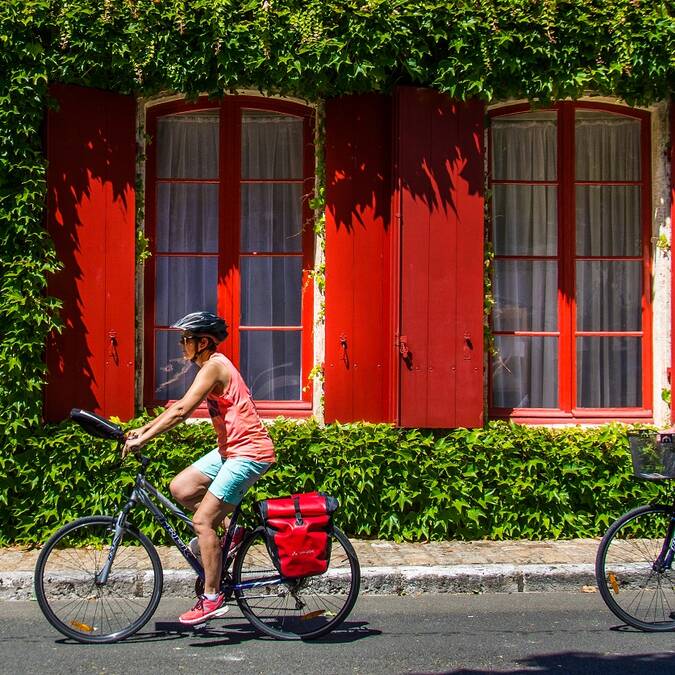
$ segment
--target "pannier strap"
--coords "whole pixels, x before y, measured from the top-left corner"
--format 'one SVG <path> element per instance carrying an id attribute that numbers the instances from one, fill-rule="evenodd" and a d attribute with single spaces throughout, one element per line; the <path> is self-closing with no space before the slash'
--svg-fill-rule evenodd
<path id="1" fill-rule="evenodd" d="M 293 500 L 295 511 L 295 519 L 296 525 L 300 526 L 304 524 L 301 512 L 300 503 L 300 495 L 294 495 Z"/>

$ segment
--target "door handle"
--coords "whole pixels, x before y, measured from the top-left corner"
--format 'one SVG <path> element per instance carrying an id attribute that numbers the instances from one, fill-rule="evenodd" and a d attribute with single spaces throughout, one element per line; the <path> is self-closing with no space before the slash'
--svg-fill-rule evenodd
<path id="1" fill-rule="evenodd" d="M 412 362 L 413 354 L 411 350 L 409 349 L 406 335 L 401 335 L 398 339 L 398 345 L 399 353 L 406 366 L 411 371 L 413 367 Z"/>
<path id="2" fill-rule="evenodd" d="M 339 342 L 341 350 L 341 354 L 340 358 L 344 363 L 346 368 L 349 369 L 350 366 L 348 350 L 348 346 L 346 334 L 342 333 L 339 337 Z"/>
<path id="3" fill-rule="evenodd" d="M 464 336 L 463 353 L 463 360 L 471 360 L 472 356 L 473 348 L 473 344 L 471 338 L 471 333 L 465 332 L 463 338 Z"/>
<path id="4" fill-rule="evenodd" d="M 408 358 L 410 351 L 407 344 L 407 336 L 403 335 L 399 337 L 399 352 L 401 356 L 402 356 L 404 360 Z"/>
<path id="5" fill-rule="evenodd" d="M 115 330 L 108 331 L 108 339 L 109 343 L 108 352 L 108 356 L 113 359 L 115 365 L 119 365 L 119 356 L 117 346 L 118 346 L 117 335 Z"/>

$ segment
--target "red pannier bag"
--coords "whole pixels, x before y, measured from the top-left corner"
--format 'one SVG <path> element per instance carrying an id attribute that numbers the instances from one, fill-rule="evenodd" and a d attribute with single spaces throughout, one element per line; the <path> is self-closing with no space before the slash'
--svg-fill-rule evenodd
<path id="1" fill-rule="evenodd" d="M 323 574 L 327 569 L 330 561 L 332 525 L 332 514 L 339 507 L 336 499 L 323 493 L 311 492 L 264 500 L 257 505 L 266 533 L 266 542 L 269 554 L 281 575 L 287 578 L 295 578 Z"/>

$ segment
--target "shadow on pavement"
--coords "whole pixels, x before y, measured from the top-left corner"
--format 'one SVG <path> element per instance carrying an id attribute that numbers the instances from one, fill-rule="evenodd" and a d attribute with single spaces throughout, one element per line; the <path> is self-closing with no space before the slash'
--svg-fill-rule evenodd
<path id="1" fill-rule="evenodd" d="M 545 654 L 527 657 L 521 660 L 522 668 L 498 670 L 505 675 L 548 674 L 555 674 L 618 675 L 644 675 L 672 672 L 675 666 L 675 653 L 620 655 L 600 655 L 591 653 L 575 652 L 559 652 L 561 653 Z M 435 675 L 475 675 L 479 673 L 485 673 L 485 670 L 463 669 L 442 672 Z"/>
<path id="2" fill-rule="evenodd" d="M 274 638 L 262 635 L 253 629 L 249 623 L 243 622 L 239 624 L 228 624 L 222 628 L 217 628 L 212 624 L 198 631 L 194 631 L 196 637 L 208 639 L 198 643 L 190 643 L 194 647 L 203 647 L 207 648 L 225 645 L 231 645 L 254 639 L 274 640 Z M 380 635 L 381 631 L 374 630 L 366 628 L 367 622 L 345 621 L 340 627 L 321 639 L 307 640 L 306 643 L 323 644 L 336 644 L 353 642 L 371 636 Z"/>
<path id="3" fill-rule="evenodd" d="M 177 640 L 189 638 L 200 640 L 190 643 L 190 647 L 211 647 L 240 644 L 248 641 L 261 639 L 272 640 L 273 638 L 259 634 L 248 622 L 220 624 L 216 621 L 211 621 L 201 628 L 195 628 L 186 626 L 177 621 L 155 622 L 154 631 L 140 631 L 134 635 L 115 644 L 134 644 Z M 359 621 L 345 621 L 340 627 L 321 639 L 306 641 L 321 644 L 336 644 L 353 642 L 368 637 L 380 635 L 381 631 L 367 628 L 367 622 Z M 54 641 L 58 644 L 71 645 L 79 645 L 83 644 L 69 638 L 64 638 Z"/>

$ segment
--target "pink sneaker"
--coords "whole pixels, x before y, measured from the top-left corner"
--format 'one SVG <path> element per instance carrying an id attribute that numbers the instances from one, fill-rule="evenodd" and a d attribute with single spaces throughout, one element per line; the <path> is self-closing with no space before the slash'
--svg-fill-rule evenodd
<path id="1" fill-rule="evenodd" d="M 207 620 L 219 617 L 224 615 L 228 612 L 228 607 L 225 603 L 225 596 L 221 592 L 215 600 L 210 600 L 203 595 L 199 596 L 196 603 L 193 608 L 179 617 L 180 622 L 187 625 L 194 625 L 202 623 Z"/>

